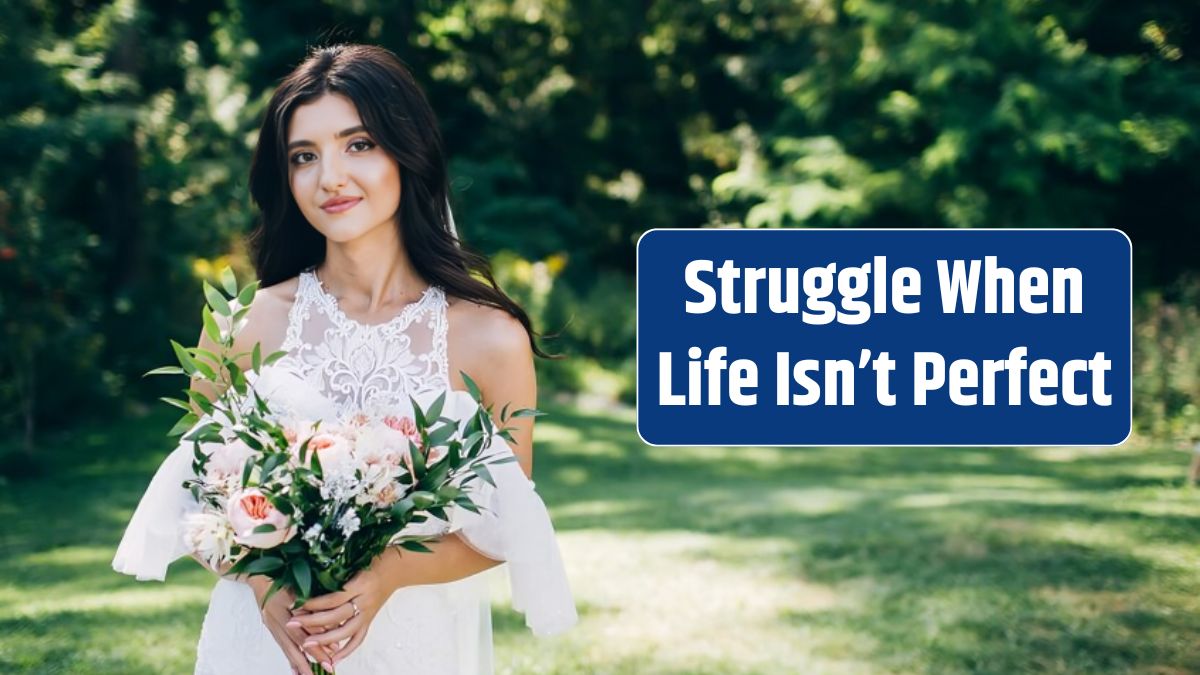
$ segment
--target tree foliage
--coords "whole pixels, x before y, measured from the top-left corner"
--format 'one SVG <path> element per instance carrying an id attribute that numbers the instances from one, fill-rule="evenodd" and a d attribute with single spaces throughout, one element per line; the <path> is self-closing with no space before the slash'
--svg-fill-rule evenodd
<path id="1" fill-rule="evenodd" d="M 0 427 L 52 422 L 142 396 L 135 376 L 162 359 L 163 337 L 193 335 L 201 304 L 196 283 L 228 260 L 247 271 L 241 238 L 254 221 L 245 179 L 259 117 L 273 86 L 313 45 L 348 39 L 392 48 L 411 66 L 438 111 L 450 153 L 456 216 L 469 244 L 512 263 L 502 273 L 519 296 L 537 306 L 542 329 L 563 334 L 552 349 L 618 363 L 632 355 L 632 278 L 636 238 L 652 227 L 748 226 L 1121 227 L 1135 239 L 1139 288 L 1169 290 L 1155 301 L 1170 303 L 1173 280 L 1197 264 L 1180 239 L 1195 216 L 1200 112 L 1200 5 L 1183 1 L 940 0 L 920 4 L 875 0 L 720 0 L 625 3 L 553 0 L 434 0 L 280 3 L 237 0 L 150 4 L 130 0 L 66 3 L 21 0 L 0 5 L 0 138 L 7 155 L 0 167 L 0 412 Z"/>

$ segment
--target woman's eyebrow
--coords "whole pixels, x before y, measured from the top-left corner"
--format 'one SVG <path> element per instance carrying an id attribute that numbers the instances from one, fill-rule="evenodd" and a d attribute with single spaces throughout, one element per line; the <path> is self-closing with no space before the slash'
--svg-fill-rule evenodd
<path id="1" fill-rule="evenodd" d="M 361 132 L 367 132 L 366 127 L 359 125 L 341 131 L 335 134 L 335 137 L 341 138 Z M 288 144 L 287 149 L 289 151 L 297 147 L 315 145 L 312 141 L 302 139 L 300 140 L 295 140 Z"/>

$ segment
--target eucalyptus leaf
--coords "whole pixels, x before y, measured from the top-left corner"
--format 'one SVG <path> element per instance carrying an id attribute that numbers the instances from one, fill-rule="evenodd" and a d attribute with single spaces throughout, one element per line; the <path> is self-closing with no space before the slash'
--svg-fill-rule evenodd
<path id="1" fill-rule="evenodd" d="M 468 376 L 465 372 L 460 371 L 461 376 L 468 389 L 468 391 L 473 399 L 482 406 L 482 396 L 479 388 L 476 384 L 473 379 Z"/>
<path id="2" fill-rule="evenodd" d="M 225 266 L 220 273 L 220 280 L 224 290 L 227 295 L 232 297 L 237 295 L 238 289 L 236 278 L 232 268 Z"/>
<path id="3" fill-rule="evenodd" d="M 232 310 L 225 296 L 215 288 L 206 282 L 203 282 L 203 289 L 205 297 L 215 313 L 221 316 L 228 317 L 232 316 Z"/>
<path id="4" fill-rule="evenodd" d="M 400 547 L 413 552 L 432 553 L 432 549 L 417 541 L 403 541 L 398 544 Z"/>
<path id="5" fill-rule="evenodd" d="M 173 406 L 181 409 L 187 412 L 192 412 L 191 406 L 187 403 L 181 400 L 168 397 L 160 397 L 159 400 Z"/>
<path id="6" fill-rule="evenodd" d="M 205 305 L 202 310 L 202 320 L 204 332 L 213 343 L 220 344 L 222 340 L 221 330 L 213 315 L 209 306 Z"/>
<path id="7" fill-rule="evenodd" d="M 237 301 L 243 308 L 248 310 L 260 285 L 258 281 L 254 281 L 241 289 L 236 295 Z M 235 317 L 235 319 L 240 317 Z"/>
<path id="8" fill-rule="evenodd" d="M 195 424 L 200 419 L 195 413 L 189 412 L 180 418 L 167 434 L 169 436 L 175 436 L 183 434 Z"/>

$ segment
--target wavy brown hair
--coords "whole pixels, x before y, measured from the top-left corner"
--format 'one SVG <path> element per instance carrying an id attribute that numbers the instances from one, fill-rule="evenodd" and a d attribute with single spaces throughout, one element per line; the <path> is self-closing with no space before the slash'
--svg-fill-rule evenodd
<path id="1" fill-rule="evenodd" d="M 486 257 L 463 247 L 449 227 L 448 180 L 442 139 L 433 110 L 409 70 L 395 54 L 383 47 L 354 44 L 341 44 L 314 49 L 304 61 L 282 80 L 268 103 L 251 164 L 249 183 L 251 197 L 262 213 L 250 240 L 259 281 L 266 287 L 287 280 L 325 260 L 326 240 L 303 216 L 290 191 L 286 150 L 287 130 L 296 108 L 329 93 L 343 95 L 354 103 L 368 133 L 399 163 L 402 187 L 397 222 L 402 241 L 417 272 L 429 283 L 438 285 L 456 297 L 506 311 L 524 326 L 536 356 L 551 357 L 540 348 L 527 313 L 498 287 Z"/>

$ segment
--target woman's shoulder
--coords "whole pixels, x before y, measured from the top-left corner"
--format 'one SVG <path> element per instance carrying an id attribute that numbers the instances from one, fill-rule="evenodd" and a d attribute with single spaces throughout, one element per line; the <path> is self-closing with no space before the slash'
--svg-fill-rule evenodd
<path id="1" fill-rule="evenodd" d="M 254 297 L 242 331 L 238 336 L 238 342 L 250 345 L 260 341 L 265 348 L 276 349 L 282 343 L 288 326 L 290 311 L 295 302 L 299 287 L 300 276 L 296 276 L 289 279 L 258 290 Z"/>
<path id="2" fill-rule="evenodd" d="M 451 340 L 466 348 L 468 353 L 482 358 L 511 357 L 531 351 L 528 334 L 519 320 L 505 310 L 465 299 L 447 295 L 447 319 L 449 323 L 449 335 Z"/>

